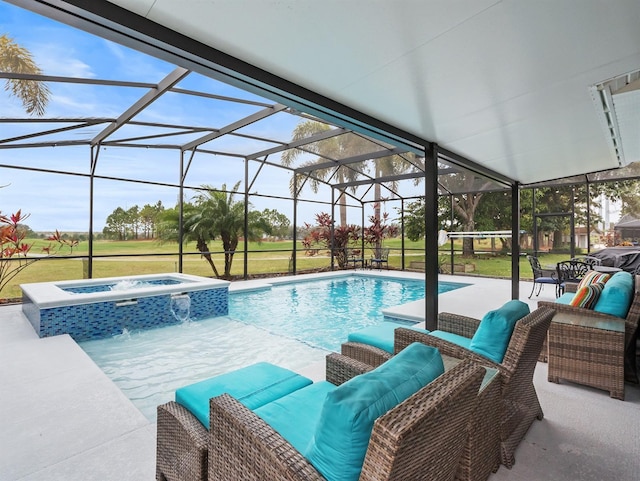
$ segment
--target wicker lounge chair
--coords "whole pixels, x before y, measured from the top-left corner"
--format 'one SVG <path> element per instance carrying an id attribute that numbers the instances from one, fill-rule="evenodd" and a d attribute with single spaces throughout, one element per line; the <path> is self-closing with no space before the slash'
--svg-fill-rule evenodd
<path id="1" fill-rule="evenodd" d="M 495 409 L 500 409 L 500 429 L 501 463 L 510 469 L 515 461 L 515 450 L 535 419 L 543 419 L 543 413 L 533 383 L 533 374 L 548 329 L 555 311 L 547 307 L 537 309 L 521 319 L 516 324 L 502 363 L 497 364 L 469 350 L 447 341 L 412 329 L 398 328 L 395 332 L 395 352 L 398 352 L 413 342 L 421 342 L 438 348 L 442 354 L 460 359 L 470 359 L 482 365 L 497 369 L 500 373 L 502 403 Z M 440 313 L 438 320 L 439 329 L 466 337 L 472 337 L 481 320 L 449 313 Z"/>
<path id="2" fill-rule="evenodd" d="M 464 363 L 452 369 L 382 416 L 375 422 L 361 474 L 359 480 L 450 480 L 454 477 L 467 433 L 469 420 L 477 402 L 477 392 L 485 370 L 472 363 Z M 211 400 L 211 417 L 220 428 L 212 431 L 209 444 L 209 480 L 320 480 L 324 479 L 306 459 L 258 417 L 228 395 Z"/>
<path id="3" fill-rule="evenodd" d="M 500 467 L 500 442 L 498 426 L 500 421 L 500 410 L 495 407 L 500 405 L 501 394 L 500 373 L 494 369 L 486 369 L 486 374 L 478 395 L 478 403 L 470 424 L 469 433 L 458 468 L 455 479 L 459 481 L 484 481 Z M 373 368 L 371 365 L 354 360 L 348 364 L 350 369 L 361 369 L 363 373 Z M 453 368 L 462 360 L 446 356 L 442 356 L 446 370 Z M 359 343 L 352 343 L 357 352 Z M 353 376 L 354 372 L 349 372 L 345 376 Z M 343 379 L 346 374 L 341 374 Z"/>
<path id="4" fill-rule="evenodd" d="M 634 275 L 634 294 L 626 317 L 622 318 L 585 308 L 545 301 L 538 301 L 538 307 L 550 307 L 556 310 L 558 318 L 550 330 L 547 345 L 550 361 L 548 378 L 552 382 L 558 382 L 561 378 L 609 391 L 612 398 L 624 399 L 624 381 L 638 383 L 636 368 L 636 343 L 638 327 L 640 320 L 640 275 Z M 576 285 L 568 284 L 568 291 L 575 292 Z"/>
<path id="5" fill-rule="evenodd" d="M 171 475 L 161 469 L 156 470 L 158 481 L 191 480 L 241 481 L 246 480 L 324 480 L 322 476 L 299 452 L 258 416 L 227 393 L 210 400 L 212 430 L 208 431 L 182 405 L 172 402 L 158 407 L 158 450 L 176 449 L 172 456 L 176 464 Z M 485 370 L 471 361 L 465 361 L 455 366 L 375 421 L 359 480 L 450 480 L 454 478 L 468 433 L 470 420 L 478 399 L 477 395 Z M 327 356 L 327 380 L 335 384 L 340 384 L 357 374 L 368 371 L 371 367 L 337 354 Z"/>

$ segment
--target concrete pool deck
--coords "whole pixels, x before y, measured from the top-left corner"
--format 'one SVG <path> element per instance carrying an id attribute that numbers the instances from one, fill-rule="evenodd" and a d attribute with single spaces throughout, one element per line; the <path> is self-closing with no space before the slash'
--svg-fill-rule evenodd
<path id="1" fill-rule="evenodd" d="M 0 382 L 3 388 L 0 397 L 0 480 L 81 480 L 98 479 L 132 481 L 152 481 L 155 475 L 155 424 L 150 423 L 71 338 L 66 335 L 40 339 L 22 313 L 20 305 L 0 306 Z M 493 481 L 592 480 L 613 479 L 621 481 L 640 479 L 640 387 L 627 384 L 625 402 L 611 399 L 606 392 L 565 382 L 559 385 L 546 382 L 546 364 L 538 363 L 534 381 L 545 415 L 543 422 L 535 422 L 516 452 L 516 465 L 510 470 L 502 467 L 489 478 Z M 470 283 L 467 287 L 439 295 L 439 310 L 479 317 L 510 299 L 511 289 L 509 280 L 457 276 L 440 276 L 443 281 Z M 546 288 L 538 298 L 527 299 L 532 283 L 521 282 L 521 298 L 535 308 L 538 299 L 554 300 L 553 288 Z M 417 301 L 390 311 L 400 315 L 419 316 L 424 310 L 424 302 Z M 231 291 L 263 287 L 267 280 L 232 283 Z M 313 365 L 302 373 L 319 380 L 324 374 L 324 365 Z M 420 274 L 382 271 L 374 275 L 420 278 Z M 286 278 L 274 278 L 273 283 L 284 282 Z"/>

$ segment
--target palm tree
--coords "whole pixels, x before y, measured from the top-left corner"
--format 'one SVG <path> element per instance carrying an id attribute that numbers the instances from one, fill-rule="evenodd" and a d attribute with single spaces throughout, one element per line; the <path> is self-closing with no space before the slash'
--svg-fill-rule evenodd
<path id="1" fill-rule="evenodd" d="M 374 159 L 375 175 L 376 180 L 382 177 L 391 177 L 413 171 L 422 169 L 424 160 L 411 153 L 401 154 L 397 154 L 377 159 Z M 380 206 L 382 200 L 381 184 L 376 182 L 374 186 L 374 217 L 377 223 L 381 221 Z M 391 191 L 396 191 L 398 187 L 398 180 L 393 180 L 384 183 Z M 381 245 L 376 245 L 377 249 Z M 419 177 L 416 181 L 420 181 Z"/>
<path id="2" fill-rule="evenodd" d="M 310 153 L 318 155 L 316 159 L 304 162 L 301 166 L 306 166 L 325 163 L 329 160 L 338 160 L 364 153 L 371 150 L 371 142 L 355 134 L 342 134 L 319 141 L 309 143 L 304 146 L 304 150 L 295 148 L 283 152 L 281 159 L 282 164 L 289 167 L 300 155 Z M 356 180 L 364 167 L 365 161 L 345 165 L 328 167 L 315 170 L 309 180 L 309 184 L 313 192 L 317 193 L 320 183 L 328 177 L 334 178 L 334 183 L 343 183 Z M 294 142 L 308 138 L 331 129 L 330 125 L 312 120 L 305 120 L 298 124 L 293 131 L 292 138 Z M 340 208 L 340 225 L 345 227 L 347 223 L 346 204 L 346 195 L 344 189 L 341 189 L 338 201 Z M 292 179 L 290 186 L 292 196 L 299 189 Z"/>
<path id="3" fill-rule="evenodd" d="M 234 199 L 241 182 L 237 182 L 230 193 L 226 191 L 226 184 L 222 184 L 220 191 L 209 185 L 202 185 L 203 190 L 194 196 L 194 202 L 184 209 L 184 241 L 192 240 L 196 242 L 196 247 L 211 266 L 216 277 L 220 277 L 219 273 L 211 256 L 208 243 L 219 237 L 223 244 L 225 264 L 223 278 L 229 278 L 233 259 L 240 238 L 244 233 L 244 215 L 245 203 Z M 249 215 L 248 230 L 245 239 L 252 240 L 259 238 L 258 225 L 258 220 L 253 221 L 254 217 Z"/>
<path id="4" fill-rule="evenodd" d="M 7 79 L 5 89 L 12 95 L 20 99 L 27 113 L 41 116 L 44 114 L 46 106 L 50 98 L 50 92 L 46 84 L 39 81 L 20 79 Z M 4 34 L 0 36 L 0 71 L 12 73 L 31 74 L 41 75 L 42 72 L 33 59 L 31 53 L 25 48 L 20 46 L 11 38 Z"/>

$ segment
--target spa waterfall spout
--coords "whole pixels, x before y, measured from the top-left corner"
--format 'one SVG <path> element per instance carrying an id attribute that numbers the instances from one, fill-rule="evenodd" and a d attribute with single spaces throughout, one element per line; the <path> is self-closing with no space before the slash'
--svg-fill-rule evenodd
<path id="1" fill-rule="evenodd" d="M 175 294 L 171 295 L 170 308 L 171 312 L 176 319 L 177 320 L 184 323 L 189 320 L 190 315 L 191 299 L 188 293 L 182 293 L 180 294 Z"/>

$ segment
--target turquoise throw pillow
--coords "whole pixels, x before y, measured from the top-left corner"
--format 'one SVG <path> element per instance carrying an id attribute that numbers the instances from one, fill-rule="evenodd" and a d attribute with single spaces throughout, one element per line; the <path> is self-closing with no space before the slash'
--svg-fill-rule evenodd
<path id="1" fill-rule="evenodd" d="M 498 309 L 488 312 L 481 321 L 469 345 L 470 350 L 497 363 L 501 363 L 503 359 L 516 323 L 520 319 L 530 313 L 529 305 L 519 300 L 511 300 Z"/>
<path id="2" fill-rule="evenodd" d="M 621 318 L 625 318 L 628 312 L 634 293 L 634 284 L 633 277 L 629 272 L 622 271 L 614 274 L 607 282 L 594 307 L 594 311 L 600 312 Z"/>
<path id="3" fill-rule="evenodd" d="M 376 419 L 418 391 L 444 372 L 444 366 L 438 350 L 420 343 L 413 343 L 388 361 L 372 371 L 355 377 L 327 394 L 316 430 L 312 440 L 304 455 L 328 481 L 355 481 L 359 478 L 374 423 Z"/>

